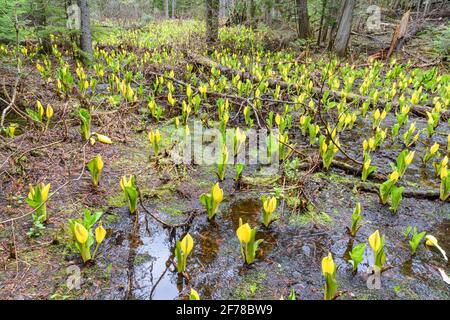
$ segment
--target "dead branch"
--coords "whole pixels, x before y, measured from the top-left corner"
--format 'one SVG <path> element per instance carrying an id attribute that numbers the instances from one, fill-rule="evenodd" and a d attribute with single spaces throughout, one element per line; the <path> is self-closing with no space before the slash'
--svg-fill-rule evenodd
<path id="1" fill-rule="evenodd" d="M 18 75 L 17 75 L 13 89 L 12 97 L 11 98 L 8 105 L 7 106 L 2 112 L 2 114 L 0 122 L 0 129 L 3 129 L 4 127 L 4 123 L 6 116 L 8 112 L 13 106 L 15 103 L 15 102 L 17 95 L 17 89 L 21 78 L 20 74 Z"/>
<path id="2" fill-rule="evenodd" d="M 177 224 L 172 224 L 164 221 L 149 210 L 145 207 L 142 195 L 139 188 L 137 188 L 138 195 L 139 199 L 139 202 L 143 210 L 154 219 L 165 227 L 172 228 L 176 228 L 186 226 L 191 224 L 197 212 L 198 211 L 193 211 L 189 217 L 187 218 L 185 222 Z"/>

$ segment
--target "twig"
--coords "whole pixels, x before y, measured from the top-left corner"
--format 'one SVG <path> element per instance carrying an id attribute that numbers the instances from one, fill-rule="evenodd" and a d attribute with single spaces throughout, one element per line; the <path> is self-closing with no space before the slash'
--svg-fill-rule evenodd
<path id="1" fill-rule="evenodd" d="M 146 208 L 143 201 L 142 195 L 139 188 L 137 188 L 137 190 L 139 198 L 139 202 L 143 210 L 149 215 L 164 226 L 166 227 L 173 228 L 183 227 L 184 226 L 189 225 L 193 222 L 192 221 L 196 214 L 196 210 L 187 218 L 185 222 L 177 224 L 171 224 L 167 222 L 164 221 Z"/>
<path id="2" fill-rule="evenodd" d="M 18 251 L 16 243 L 15 229 L 14 225 L 14 221 L 11 221 L 12 235 L 13 239 L 14 253 L 14 257 L 16 261 L 16 278 L 18 277 L 19 271 L 19 264 Z"/>
<path id="3" fill-rule="evenodd" d="M 4 122 L 7 112 L 11 109 L 15 102 L 17 94 L 17 87 L 21 77 L 22 76 L 18 75 L 15 82 L 14 89 L 11 100 L 6 108 L 3 110 L 1 119 L 0 124 L 0 128 L 3 128 L 4 126 Z"/>
<path id="4" fill-rule="evenodd" d="M 150 300 L 152 300 L 152 297 L 155 290 L 158 285 L 166 273 L 170 266 L 172 261 L 172 257 L 169 257 L 169 258 L 166 263 L 166 267 L 156 282 L 153 286 L 150 292 Z"/>

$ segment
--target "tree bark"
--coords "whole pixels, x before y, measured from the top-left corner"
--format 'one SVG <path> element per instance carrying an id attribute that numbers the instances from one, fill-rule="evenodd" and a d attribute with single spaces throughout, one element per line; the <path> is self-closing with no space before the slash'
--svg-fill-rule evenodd
<path id="1" fill-rule="evenodd" d="M 51 44 L 49 34 L 46 34 L 45 29 L 47 25 L 47 10 L 48 2 L 43 0 L 35 1 L 35 6 L 33 13 L 35 20 L 35 27 L 37 32 L 37 36 L 39 41 L 42 46 L 43 51 L 46 53 L 51 53 Z"/>
<path id="2" fill-rule="evenodd" d="M 272 23 L 272 5 L 273 7 L 272 2 L 271 0 L 267 0 L 265 1 L 264 10 L 264 15 L 265 23 L 269 25 Z"/>
<path id="3" fill-rule="evenodd" d="M 324 23 L 326 8 L 327 4 L 327 0 L 322 0 L 322 5 L 320 22 L 319 31 L 317 41 L 317 45 L 320 46 L 322 40 L 322 36 L 323 38 L 322 32 L 326 33 L 327 32 L 327 28 L 324 28 Z"/>
<path id="4" fill-rule="evenodd" d="M 310 35 L 309 17 L 308 14 L 307 0 L 296 0 L 297 9 L 298 29 L 298 35 L 300 39 L 307 39 Z"/>
<path id="5" fill-rule="evenodd" d="M 208 46 L 208 50 L 211 51 L 214 45 L 218 39 L 219 17 L 219 0 L 206 0 L 206 37 Z"/>
<path id="6" fill-rule="evenodd" d="M 334 44 L 334 50 L 338 56 L 345 56 L 347 48 L 349 42 L 352 25 L 353 15 L 353 11 L 355 0 L 346 0 L 343 2 L 342 11 L 341 9 L 342 14 L 339 23 Z"/>
<path id="7" fill-rule="evenodd" d="M 91 30 L 90 23 L 90 14 L 88 5 L 87 0 L 78 0 L 78 6 L 80 7 L 81 19 L 81 30 L 80 45 L 81 49 L 89 60 L 92 60 L 93 55 L 92 42 Z"/>
<path id="8" fill-rule="evenodd" d="M 165 16 L 166 19 L 169 19 L 169 0 L 164 0 L 164 4 Z"/>
<path id="9" fill-rule="evenodd" d="M 172 19 L 175 19 L 175 14 L 176 4 L 176 0 L 172 0 L 172 11 L 171 15 Z"/>
<path id="10" fill-rule="evenodd" d="M 250 0 L 249 9 L 249 17 L 248 21 L 250 22 L 250 27 L 253 29 L 257 28 L 256 27 L 256 7 L 255 0 Z"/>
<path id="11" fill-rule="evenodd" d="M 219 18 L 222 19 L 227 17 L 228 7 L 228 2 L 230 1 L 224 0 L 220 0 L 219 3 Z"/>
<path id="12" fill-rule="evenodd" d="M 333 47 L 334 41 L 336 35 L 337 25 L 339 21 L 339 17 L 341 16 L 340 12 L 342 7 L 342 2 L 345 0 L 336 0 L 332 1 L 327 1 L 327 7 L 325 17 L 325 23 L 324 21 L 326 31 L 323 35 L 323 42 L 325 43 L 328 37 L 327 49 L 332 51 Z"/>

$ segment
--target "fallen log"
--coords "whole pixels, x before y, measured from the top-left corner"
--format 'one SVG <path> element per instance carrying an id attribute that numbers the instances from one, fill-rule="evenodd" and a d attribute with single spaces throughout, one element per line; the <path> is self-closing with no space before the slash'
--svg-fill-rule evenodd
<path id="1" fill-rule="evenodd" d="M 333 160 L 332 163 L 332 167 L 343 170 L 345 172 L 349 174 L 353 175 L 357 177 L 361 177 L 362 173 L 362 169 L 361 167 L 353 166 L 341 161 Z M 367 178 L 369 179 L 378 182 L 382 182 L 386 181 L 388 177 L 386 175 L 379 173 L 373 173 Z"/>
<path id="2" fill-rule="evenodd" d="M 383 174 L 373 174 L 368 177 L 368 181 L 364 182 L 360 180 L 361 174 L 359 169 L 349 170 L 350 166 L 344 163 L 337 161 L 333 161 L 331 167 L 344 170 L 348 174 L 352 175 L 358 180 L 352 181 L 347 181 L 343 180 L 341 183 L 353 189 L 354 188 L 361 192 L 365 192 L 374 193 L 379 196 L 379 189 L 380 183 L 385 181 Z M 406 188 L 403 193 L 403 197 L 408 198 L 412 198 L 428 200 L 440 200 L 440 194 L 439 190 L 427 189 L 412 189 L 407 186 L 408 183 L 402 181 L 398 184 Z"/>
<path id="3" fill-rule="evenodd" d="M 411 198 L 427 200 L 438 200 L 440 199 L 440 195 L 439 191 L 431 190 L 423 189 L 425 190 L 414 190 L 406 188 L 405 189 L 403 193 L 403 197 L 407 198 Z M 379 186 L 368 183 L 360 183 L 356 185 L 358 190 L 361 191 L 366 192 L 375 193 L 379 195 Z"/>

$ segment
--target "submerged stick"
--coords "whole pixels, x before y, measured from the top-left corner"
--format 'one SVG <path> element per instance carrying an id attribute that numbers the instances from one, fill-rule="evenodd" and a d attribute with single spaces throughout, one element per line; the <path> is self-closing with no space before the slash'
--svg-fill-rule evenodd
<path id="1" fill-rule="evenodd" d="M 139 188 L 137 188 L 138 195 L 139 199 L 139 202 L 143 210 L 149 215 L 164 226 L 167 227 L 172 228 L 176 228 L 185 226 L 190 225 L 197 212 L 198 211 L 193 211 L 193 213 L 187 218 L 185 222 L 177 224 L 172 224 L 164 221 L 149 210 L 145 207 L 143 200 L 142 195 Z"/>

